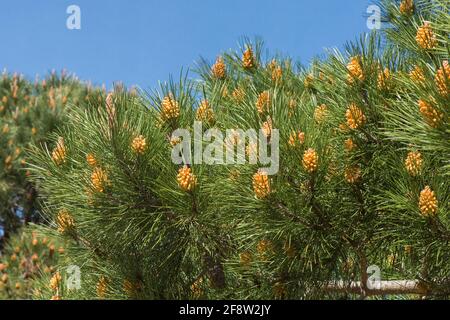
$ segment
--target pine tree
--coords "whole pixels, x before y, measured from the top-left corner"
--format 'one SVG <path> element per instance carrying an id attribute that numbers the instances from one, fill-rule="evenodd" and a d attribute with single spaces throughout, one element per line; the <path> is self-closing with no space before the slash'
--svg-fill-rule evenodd
<path id="1" fill-rule="evenodd" d="M 347 45 L 344 52 L 330 51 L 325 59 L 315 61 L 307 68 L 295 64 L 288 58 L 263 56 L 263 42 L 244 40 L 239 51 L 222 53 L 213 64 L 203 59 L 197 69 L 199 80 L 182 75 L 178 81 L 171 79 L 157 90 L 136 95 L 119 86 L 91 108 L 74 107 L 61 131 L 54 135 L 46 148 L 33 147 L 30 170 L 44 200 L 44 214 L 67 241 L 67 261 L 59 265 L 62 271 L 67 264 L 80 265 L 83 278 L 81 289 L 58 294 L 57 298 L 124 299 L 236 298 L 271 299 L 351 298 L 385 294 L 415 294 L 410 297 L 448 298 L 450 294 L 449 135 L 449 69 L 448 64 L 449 4 L 447 0 L 417 1 L 382 1 L 388 27 L 382 35 L 374 33 Z M 272 175 L 261 169 L 266 165 L 257 153 L 257 164 L 242 160 L 230 165 L 211 165 L 186 161 L 176 165 L 171 159 L 173 147 L 186 142 L 172 136 L 175 129 L 184 128 L 194 133 L 194 120 L 202 120 L 203 129 L 262 129 L 267 143 L 274 148 L 279 130 L 279 171 Z M 247 159 L 258 149 L 234 130 L 224 141 L 218 140 L 220 150 L 245 148 Z M 382 270 L 382 280 L 410 280 L 405 287 L 385 282 L 378 288 L 369 287 L 369 271 L 374 264 Z M 44 278 L 41 298 L 55 297 L 59 287 L 48 288 Z"/>
<path id="2" fill-rule="evenodd" d="M 43 275 L 53 275 L 57 274 L 57 261 L 63 257 L 64 253 L 64 243 L 59 241 L 58 237 L 47 237 L 51 230 L 46 230 L 42 233 L 43 227 L 35 226 L 30 225 L 11 236 L 0 260 L 0 299 L 28 299 L 40 295 L 38 279 Z"/>
<path id="3" fill-rule="evenodd" d="M 25 169 L 25 164 L 27 160 L 26 151 L 30 144 L 39 145 L 47 142 L 48 134 L 55 131 L 63 126 L 66 113 L 72 104 L 88 107 L 90 101 L 97 98 L 101 90 L 92 88 L 64 72 L 59 75 L 53 72 L 41 81 L 36 80 L 34 84 L 29 81 L 22 76 L 17 74 L 10 75 L 5 72 L 0 81 L 0 132 L 0 227 L 6 238 L 12 235 L 22 224 L 32 222 L 39 222 L 39 204 L 37 200 L 37 191 L 34 184 L 28 178 L 30 172 Z"/>

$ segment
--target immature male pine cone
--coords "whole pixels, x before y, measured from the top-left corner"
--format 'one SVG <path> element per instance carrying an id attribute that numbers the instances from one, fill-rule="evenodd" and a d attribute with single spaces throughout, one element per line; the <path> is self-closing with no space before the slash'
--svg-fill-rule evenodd
<path id="1" fill-rule="evenodd" d="M 296 147 L 298 141 L 299 145 L 300 145 L 304 144 L 305 140 L 305 133 L 300 131 L 297 132 L 293 131 L 292 131 L 289 138 L 288 143 L 291 147 Z"/>
<path id="2" fill-rule="evenodd" d="M 437 45 L 437 40 L 430 23 L 431 22 L 425 21 L 422 26 L 418 28 L 416 36 L 416 41 L 420 48 L 427 50 L 429 50 L 434 49 Z"/>
<path id="3" fill-rule="evenodd" d="M 353 184 L 357 182 L 360 179 L 361 175 L 361 169 L 357 166 L 352 166 L 347 168 L 346 167 L 344 174 L 345 179 L 348 183 Z"/>
<path id="4" fill-rule="evenodd" d="M 161 103 L 161 110 L 160 115 L 162 120 L 165 121 L 172 119 L 178 118 L 180 114 L 180 108 L 178 103 L 170 93 L 169 95 L 164 97 Z"/>
<path id="5" fill-rule="evenodd" d="M 410 77 L 414 82 L 418 84 L 422 84 L 424 83 L 426 79 L 425 78 L 424 72 L 422 68 L 418 66 L 415 66 L 413 70 L 409 73 Z"/>
<path id="6" fill-rule="evenodd" d="M 177 179 L 178 184 L 181 189 L 185 191 L 191 191 L 196 187 L 197 183 L 197 179 L 195 175 L 192 172 L 191 168 L 187 166 L 183 166 L 185 167 L 180 168 L 178 172 Z"/>
<path id="7" fill-rule="evenodd" d="M 216 61 L 211 68 L 211 73 L 214 78 L 221 80 L 226 78 L 226 66 L 222 57 L 218 57 Z"/>
<path id="8" fill-rule="evenodd" d="M 414 4 L 413 0 L 402 0 L 402 3 L 401 1 L 399 9 L 401 13 L 401 14 L 406 15 L 412 15 L 414 11 Z"/>
<path id="9" fill-rule="evenodd" d="M 423 161 L 421 153 L 417 151 L 411 151 L 413 152 L 409 152 L 405 160 L 405 166 L 408 172 L 411 176 L 417 176 L 421 171 L 423 165 Z"/>
<path id="10" fill-rule="evenodd" d="M 440 124 L 443 117 L 443 114 L 432 106 L 432 104 L 424 100 L 420 99 L 418 102 L 419 108 L 419 110 L 427 124 L 434 128 L 437 128 Z"/>
<path id="11" fill-rule="evenodd" d="M 366 118 L 362 110 L 355 104 L 351 104 L 347 110 L 346 113 L 347 124 L 349 128 L 354 129 L 356 129 L 362 126 L 363 126 L 366 121 Z"/>
<path id="12" fill-rule="evenodd" d="M 255 65 L 255 59 L 253 53 L 253 51 L 251 47 L 247 47 L 247 48 L 244 52 L 242 58 L 242 65 L 244 68 L 245 69 L 252 69 Z"/>
<path id="13" fill-rule="evenodd" d="M 147 147 L 147 144 L 146 139 L 144 136 L 140 135 L 133 139 L 131 145 L 131 149 L 137 154 L 142 154 L 146 151 Z"/>
<path id="14" fill-rule="evenodd" d="M 420 193 L 419 203 L 419 207 L 422 215 L 425 216 L 431 216 L 435 215 L 438 209 L 438 202 L 434 192 L 429 186 L 426 186 Z"/>
<path id="15" fill-rule="evenodd" d="M 50 284 L 49 285 L 52 290 L 55 291 L 58 289 L 61 282 L 62 278 L 59 272 L 56 272 L 52 277 L 50 280 Z"/>
<path id="16" fill-rule="evenodd" d="M 97 160 L 96 160 L 94 155 L 90 153 L 86 155 L 86 160 L 88 164 L 92 167 L 95 167 L 97 164 Z"/>
<path id="17" fill-rule="evenodd" d="M 58 232 L 63 233 L 70 230 L 74 227 L 74 220 L 67 209 L 61 209 L 58 213 L 56 217 L 56 222 L 58 226 Z"/>
<path id="18" fill-rule="evenodd" d="M 271 189 L 268 174 L 262 171 L 263 170 L 258 170 L 258 172 L 253 175 L 253 179 L 252 185 L 253 183 L 253 188 L 256 198 L 261 199 L 263 199 L 267 197 L 271 193 Z"/>
<path id="19" fill-rule="evenodd" d="M 202 121 L 211 124 L 214 120 L 214 112 L 210 104 L 207 100 L 202 100 L 197 110 L 196 114 L 196 118 L 198 121 Z"/>
<path id="20" fill-rule="evenodd" d="M 91 182 L 94 189 L 96 191 L 100 193 L 104 192 L 105 189 L 109 181 L 107 173 L 101 168 L 100 167 L 96 167 L 93 171 L 91 175 Z"/>
<path id="21" fill-rule="evenodd" d="M 384 71 L 380 71 L 378 75 L 377 82 L 378 87 L 380 90 L 387 89 L 388 89 L 389 85 L 389 81 L 391 76 L 390 70 L 387 68 L 385 68 Z"/>
<path id="22" fill-rule="evenodd" d="M 233 90 L 232 95 L 233 99 L 238 103 L 242 102 L 244 100 L 245 96 L 245 92 L 242 87 L 237 87 Z"/>
<path id="23" fill-rule="evenodd" d="M 348 73 L 348 79 L 349 83 L 353 83 L 355 79 L 357 79 L 361 81 L 365 78 L 362 67 L 361 63 L 361 59 L 359 56 L 355 56 L 350 59 L 350 61 L 347 66 Z"/>
<path id="24" fill-rule="evenodd" d="M 103 299 L 105 296 L 107 289 L 107 279 L 103 276 L 102 275 L 97 283 L 96 288 L 97 296 L 101 299 Z"/>
<path id="25" fill-rule="evenodd" d="M 323 123 L 323 122 L 327 116 L 328 112 L 328 109 L 325 103 L 321 105 L 316 107 L 314 113 L 314 120 L 319 124 Z"/>
<path id="26" fill-rule="evenodd" d="M 449 86 L 450 84 L 450 66 L 448 60 L 444 61 L 441 68 L 437 70 L 437 72 L 435 78 L 435 82 L 439 92 L 442 96 L 446 96 L 449 94 L 450 90 Z"/>
<path id="27" fill-rule="evenodd" d="M 256 102 L 256 107 L 257 109 L 259 114 L 263 114 L 265 112 L 269 110 L 270 106 L 271 99 L 270 98 L 270 94 L 268 91 L 264 91 L 259 94 L 259 95 Z"/>
<path id="28" fill-rule="evenodd" d="M 56 147 L 53 149 L 52 154 L 52 159 L 55 163 L 56 165 L 60 165 L 64 163 L 66 160 L 66 155 L 67 151 L 64 142 L 64 140 L 61 136 L 58 140 Z"/>
<path id="29" fill-rule="evenodd" d="M 318 163 L 319 157 L 317 153 L 314 149 L 310 148 L 304 152 L 302 163 L 304 168 L 307 172 L 312 173 L 316 171 L 318 167 Z"/>
<path id="30" fill-rule="evenodd" d="M 355 142 L 354 142 L 352 138 L 349 138 L 344 141 L 344 147 L 347 152 L 350 152 L 354 150 L 357 146 Z"/>

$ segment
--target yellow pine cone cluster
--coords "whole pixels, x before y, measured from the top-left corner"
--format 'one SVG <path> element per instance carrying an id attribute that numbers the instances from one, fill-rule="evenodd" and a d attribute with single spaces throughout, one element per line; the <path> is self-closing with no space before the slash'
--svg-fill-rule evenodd
<path id="1" fill-rule="evenodd" d="M 110 127 L 112 125 L 112 121 L 114 120 L 116 112 L 114 101 L 114 94 L 113 92 L 109 92 L 107 95 L 105 102 L 106 110 L 108 117 Z"/>
<path id="2" fill-rule="evenodd" d="M 263 114 L 265 112 L 269 110 L 270 104 L 271 103 L 270 94 L 268 91 L 264 91 L 259 94 L 259 95 L 256 102 L 256 107 L 257 109 L 259 114 Z"/>
<path id="3" fill-rule="evenodd" d="M 214 122 L 214 112 L 210 104 L 207 100 L 202 100 L 196 112 L 196 119 L 199 121 L 203 121 L 211 124 L 212 123 Z"/>
<path id="4" fill-rule="evenodd" d="M 306 89 L 311 89 L 313 87 L 314 79 L 314 75 L 311 73 L 307 75 L 304 80 L 304 85 Z"/>
<path id="5" fill-rule="evenodd" d="M 252 260 L 252 254 L 250 252 L 246 251 L 239 254 L 239 261 L 241 266 L 249 266 L 251 264 Z"/>
<path id="6" fill-rule="evenodd" d="M 357 148 L 357 146 L 355 142 L 354 142 L 352 138 L 349 138 L 344 141 L 344 147 L 347 152 L 350 152 Z"/>
<path id="7" fill-rule="evenodd" d="M 182 140 L 180 137 L 171 137 L 169 142 L 172 147 L 174 147 L 183 141 Z"/>
<path id="8" fill-rule="evenodd" d="M 234 129 L 230 129 L 229 134 L 227 134 L 226 142 L 225 143 L 227 148 L 231 148 L 236 145 L 238 145 L 241 143 L 241 139 L 239 131 Z"/>
<path id="9" fill-rule="evenodd" d="M 438 202 L 434 192 L 429 186 L 426 186 L 420 193 L 419 203 L 419 207 L 420 211 L 423 216 L 431 216 L 435 215 L 438 209 Z"/>
<path id="10" fill-rule="evenodd" d="M 90 153 L 86 155 L 86 160 L 88 164 L 92 167 L 95 167 L 97 165 L 97 161 L 94 155 Z"/>
<path id="11" fill-rule="evenodd" d="M 258 147 L 257 143 L 249 143 L 246 147 L 246 156 L 250 159 L 254 158 L 258 156 Z"/>
<path id="12" fill-rule="evenodd" d="M 289 116 L 292 116 L 293 113 L 297 107 L 297 103 L 295 99 L 291 98 L 288 105 L 289 112 Z"/>
<path id="13" fill-rule="evenodd" d="M 214 78 L 222 80 L 226 78 L 226 66 L 222 57 L 218 57 L 216 61 L 211 68 L 211 73 Z"/>
<path id="14" fill-rule="evenodd" d="M 348 73 L 348 82 L 352 84 L 353 83 L 355 79 L 361 80 L 361 82 L 365 78 L 362 67 L 361 63 L 361 59 L 359 56 L 355 56 L 350 59 L 350 61 L 347 66 Z"/>
<path id="15" fill-rule="evenodd" d="M 94 190 L 100 193 L 104 192 L 106 187 L 109 183 L 108 175 L 107 174 L 102 168 L 98 167 L 95 167 L 91 175 L 91 180 L 92 186 Z"/>
<path id="16" fill-rule="evenodd" d="M 107 279 L 103 276 L 102 275 L 97 283 L 96 288 L 97 296 L 101 299 L 103 299 L 105 296 L 107 289 Z"/>
<path id="17" fill-rule="evenodd" d="M 413 152 L 409 152 L 405 160 L 405 166 L 408 172 L 411 176 L 416 176 L 420 174 L 423 165 L 423 161 L 421 153 L 417 151 L 411 151 Z"/>
<path id="18" fill-rule="evenodd" d="M 280 81 L 282 77 L 282 70 L 281 65 L 280 67 L 276 61 L 277 60 L 272 60 L 270 64 L 268 66 L 271 73 L 271 78 L 274 83 L 275 81 L 275 83 Z"/>
<path id="19" fill-rule="evenodd" d="M 252 69 L 254 66 L 255 68 L 255 60 L 252 48 L 251 47 L 247 47 L 247 48 L 244 52 L 242 58 L 242 65 L 244 69 Z"/>
<path id="20" fill-rule="evenodd" d="M 172 119 L 178 118 L 180 114 L 180 108 L 178 103 L 174 98 L 172 94 L 168 94 L 170 95 L 164 97 L 161 103 L 161 110 L 160 115 L 162 120 L 165 121 Z"/>
<path id="21" fill-rule="evenodd" d="M 143 154 L 146 150 L 148 146 L 147 145 L 146 139 L 143 135 L 139 135 L 132 140 L 131 147 L 132 151 L 137 154 Z"/>
<path id="22" fill-rule="evenodd" d="M 227 86 L 223 86 L 223 88 L 221 90 L 221 97 L 223 98 L 227 98 L 229 96 L 229 92 Z"/>
<path id="23" fill-rule="evenodd" d="M 56 221 L 58 228 L 58 232 L 63 233 L 64 233 L 73 229 L 74 225 L 74 220 L 67 209 L 61 209 L 58 213 L 56 217 Z"/>
<path id="24" fill-rule="evenodd" d="M 416 41 L 420 48 L 421 48 L 425 50 L 429 50 L 434 49 L 437 45 L 437 40 L 432 28 L 430 22 L 426 21 L 424 21 L 423 25 L 418 28 L 416 36 Z"/>
<path id="25" fill-rule="evenodd" d="M 129 280 L 124 280 L 123 285 L 123 289 L 128 296 L 131 297 L 136 297 L 136 296 L 139 292 L 141 289 L 141 285 L 138 281 L 134 283 Z"/>
<path id="26" fill-rule="evenodd" d="M 273 127 L 273 123 L 271 118 L 269 116 L 266 121 L 262 124 L 262 128 L 261 129 L 265 137 L 270 138 L 270 137 L 272 133 Z"/>
<path id="27" fill-rule="evenodd" d="M 440 124 L 443 117 L 443 114 L 437 110 L 428 102 L 424 100 L 420 99 L 418 102 L 419 106 L 419 110 L 427 124 L 434 128 L 437 128 Z"/>
<path id="28" fill-rule="evenodd" d="M 259 171 L 253 175 L 252 183 L 254 192 L 257 199 L 263 199 L 267 197 L 271 193 L 271 189 L 269 179 L 269 177 L 267 173 L 261 170 L 257 170 Z"/>
<path id="29" fill-rule="evenodd" d="M 422 68 L 418 66 L 415 66 L 413 70 L 409 73 L 411 79 L 416 83 L 418 84 L 422 84 L 424 83 L 426 79 L 425 78 L 424 72 Z"/>
<path id="30" fill-rule="evenodd" d="M 361 176 L 361 169 L 357 166 L 353 166 L 346 168 L 344 172 L 344 176 L 346 181 L 351 184 L 358 182 Z"/>
<path id="31" fill-rule="evenodd" d="M 258 242 L 256 247 L 258 255 L 263 259 L 267 259 L 274 251 L 273 243 L 270 240 L 264 239 Z"/>
<path id="32" fill-rule="evenodd" d="M 391 75 L 390 70 L 387 68 L 385 68 L 384 71 L 380 71 L 378 75 L 377 82 L 378 88 L 382 90 L 383 89 L 388 89 L 389 87 L 389 83 Z"/>
<path id="33" fill-rule="evenodd" d="M 67 151 L 64 142 L 64 140 L 61 136 L 58 140 L 56 147 L 53 149 L 52 154 L 52 159 L 56 165 L 60 165 L 64 163 L 66 161 L 66 157 Z"/>
<path id="34" fill-rule="evenodd" d="M 245 97 L 245 93 L 244 89 L 240 87 L 236 87 L 233 91 L 232 94 L 232 96 L 235 101 L 239 103 L 243 101 Z"/>
<path id="35" fill-rule="evenodd" d="M 323 122 L 327 116 L 328 112 L 328 109 L 326 105 L 324 104 L 321 105 L 316 107 L 314 113 L 314 119 L 318 124 L 323 123 Z"/>
<path id="36" fill-rule="evenodd" d="M 192 284 L 190 288 L 193 296 L 196 298 L 200 298 L 202 296 L 203 292 L 202 286 L 203 282 L 203 278 L 201 277 L 200 277 Z"/>
<path id="37" fill-rule="evenodd" d="M 48 93 L 49 105 L 51 109 L 55 109 L 56 108 L 56 104 L 55 95 L 53 87 L 51 87 Z"/>
<path id="38" fill-rule="evenodd" d="M 195 175 L 192 172 L 191 168 L 187 166 L 183 166 L 185 167 L 180 168 L 178 172 L 177 179 L 178 184 L 181 189 L 186 192 L 194 190 L 197 184 L 197 179 Z"/>
<path id="39" fill-rule="evenodd" d="M 304 152 L 302 162 L 303 167 L 307 172 L 312 173 L 316 171 L 318 167 L 318 165 L 319 157 L 317 153 L 313 148 L 310 148 Z"/>
<path id="40" fill-rule="evenodd" d="M 414 4 L 413 0 L 402 0 L 402 3 L 401 1 L 399 9 L 401 13 L 401 14 L 406 15 L 412 15 L 414 11 Z"/>
<path id="41" fill-rule="evenodd" d="M 50 280 L 50 284 L 49 285 L 50 287 L 53 291 L 57 291 L 61 282 L 62 278 L 59 272 L 56 272 L 52 277 Z"/>
<path id="42" fill-rule="evenodd" d="M 351 104 L 347 110 L 346 113 L 347 126 L 352 129 L 356 129 L 364 125 L 366 121 L 366 118 L 362 110 L 355 104 Z"/>
<path id="43" fill-rule="evenodd" d="M 435 82 L 439 92 L 441 95 L 446 96 L 448 95 L 450 91 L 449 87 L 450 83 L 450 66 L 448 61 L 447 60 L 443 62 L 442 66 L 437 72 L 435 78 Z"/>
<path id="44" fill-rule="evenodd" d="M 304 144 L 305 140 L 305 133 L 300 131 L 297 132 L 293 131 L 292 131 L 289 138 L 288 142 L 289 146 L 294 147 L 298 146 L 297 145 L 297 141 L 300 145 Z"/>

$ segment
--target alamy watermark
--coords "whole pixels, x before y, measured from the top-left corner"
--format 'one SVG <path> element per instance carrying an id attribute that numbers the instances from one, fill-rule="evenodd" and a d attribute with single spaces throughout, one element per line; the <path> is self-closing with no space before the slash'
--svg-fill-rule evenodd
<path id="1" fill-rule="evenodd" d="M 379 6 L 375 5 L 369 5 L 366 12 L 371 15 L 367 18 L 366 26 L 367 24 L 368 29 L 372 30 L 376 29 L 377 30 L 381 29 L 381 9 Z"/>
<path id="2" fill-rule="evenodd" d="M 81 274 L 80 267 L 76 265 L 71 265 L 67 267 L 66 272 L 67 275 L 66 280 L 66 285 L 68 290 L 77 290 L 81 289 Z"/>
<path id="3" fill-rule="evenodd" d="M 278 173 L 279 167 L 279 130 L 275 129 L 271 129 L 269 134 L 266 130 L 260 129 L 258 133 L 255 129 L 242 130 L 244 129 L 227 129 L 224 133 L 218 129 L 214 128 L 203 131 L 202 122 L 194 121 L 193 138 L 189 130 L 185 129 L 177 129 L 172 134 L 172 139 L 180 139 L 180 142 L 173 147 L 171 157 L 174 164 L 203 164 L 214 165 L 255 164 L 266 166 L 260 169 L 270 175 L 274 175 Z"/>
<path id="4" fill-rule="evenodd" d="M 69 15 L 66 21 L 66 25 L 67 29 L 72 30 L 80 30 L 81 28 L 81 10 L 79 6 L 77 5 L 71 5 L 67 7 L 66 12 Z"/>
<path id="5" fill-rule="evenodd" d="M 366 269 L 367 274 L 371 275 L 368 277 L 366 285 L 369 290 L 380 290 L 381 288 L 381 272 L 380 268 L 376 265 L 371 265 Z"/>

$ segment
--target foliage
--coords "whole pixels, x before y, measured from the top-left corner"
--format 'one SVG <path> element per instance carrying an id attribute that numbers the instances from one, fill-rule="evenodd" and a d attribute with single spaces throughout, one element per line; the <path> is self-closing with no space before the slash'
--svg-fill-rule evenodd
<path id="1" fill-rule="evenodd" d="M 36 284 L 39 278 L 54 275 L 57 271 L 57 264 L 62 260 L 61 258 L 64 254 L 64 241 L 57 238 L 48 237 L 48 231 L 43 232 L 42 227 L 27 227 L 15 234 L 10 238 L 3 254 L 0 259 L 0 299 L 29 299 L 39 293 L 39 285 Z"/>
<path id="2" fill-rule="evenodd" d="M 74 77 L 62 72 L 59 77 L 55 72 L 38 82 L 32 83 L 17 74 L 12 75 L 5 73 L 0 80 L 0 131 L 0 226 L 6 238 L 24 223 L 39 221 L 39 205 L 37 201 L 37 192 L 35 186 L 28 179 L 29 172 L 25 170 L 26 156 L 26 150 L 30 144 L 39 145 L 48 142 L 47 138 L 49 133 L 63 127 L 66 114 L 72 103 L 85 108 L 91 100 L 96 99 L 102 92 L 82 83 Z"/>
<path id="3" fill-rule="evenodd" d="M 83 277 L 81 290 L 61 293 L 58 298 L 160 299 L 203 298 L 303 299 L 342 297 L 323 289 L 335 281 L 361 281 L 361 297 L 371 295 L 367 283 L 369 265 L 379 265 L 384 279 L 417 279 L 429 298 L 450 296 L 449 133 L 449 98 L 448 35 L 449 29 L 448 0 L 410 1 L 383 1 L 388 26 L 385 34 L 371 34 L 347 45 L 344 52 L 330 51 L 326 59 L 314 61 L 307 69 L 295 64 L 288 58 L 262 56 L 263 42 L 244 40 L 239 52 L 224 52 L 213 65 L 202 59 L 197 68 L 199 79 L 193 80 L 183 74 L 178 81 L 172 79 L 157 90 L 135 96 L 118 86 L 105 100 L 93 102 L 93 108 L 74 107 L 63 130 L 56 134 L 46 148 L 34 147 L 29 169 L 45 200 L 45 215 L 61 233 L 76 244 L 68 254 L 70 263 L 80 266 Z M 264 164 L 237 163 L 230 165 L 174 164 L 171 158 L 172 146 L 181 143 L 172 137 L 173 130 L 185 128 L 193 132 L 194 120 L 202 120 L 203 129 L 263 129 L 269 145 L 276 142 L 275 128 L 280 132 L 279 173 L 269 176 L 259 170 Z M 249 152 L 255 147 L 235 134 L 219 144 L 222 149 L 244 147 Z"/>

